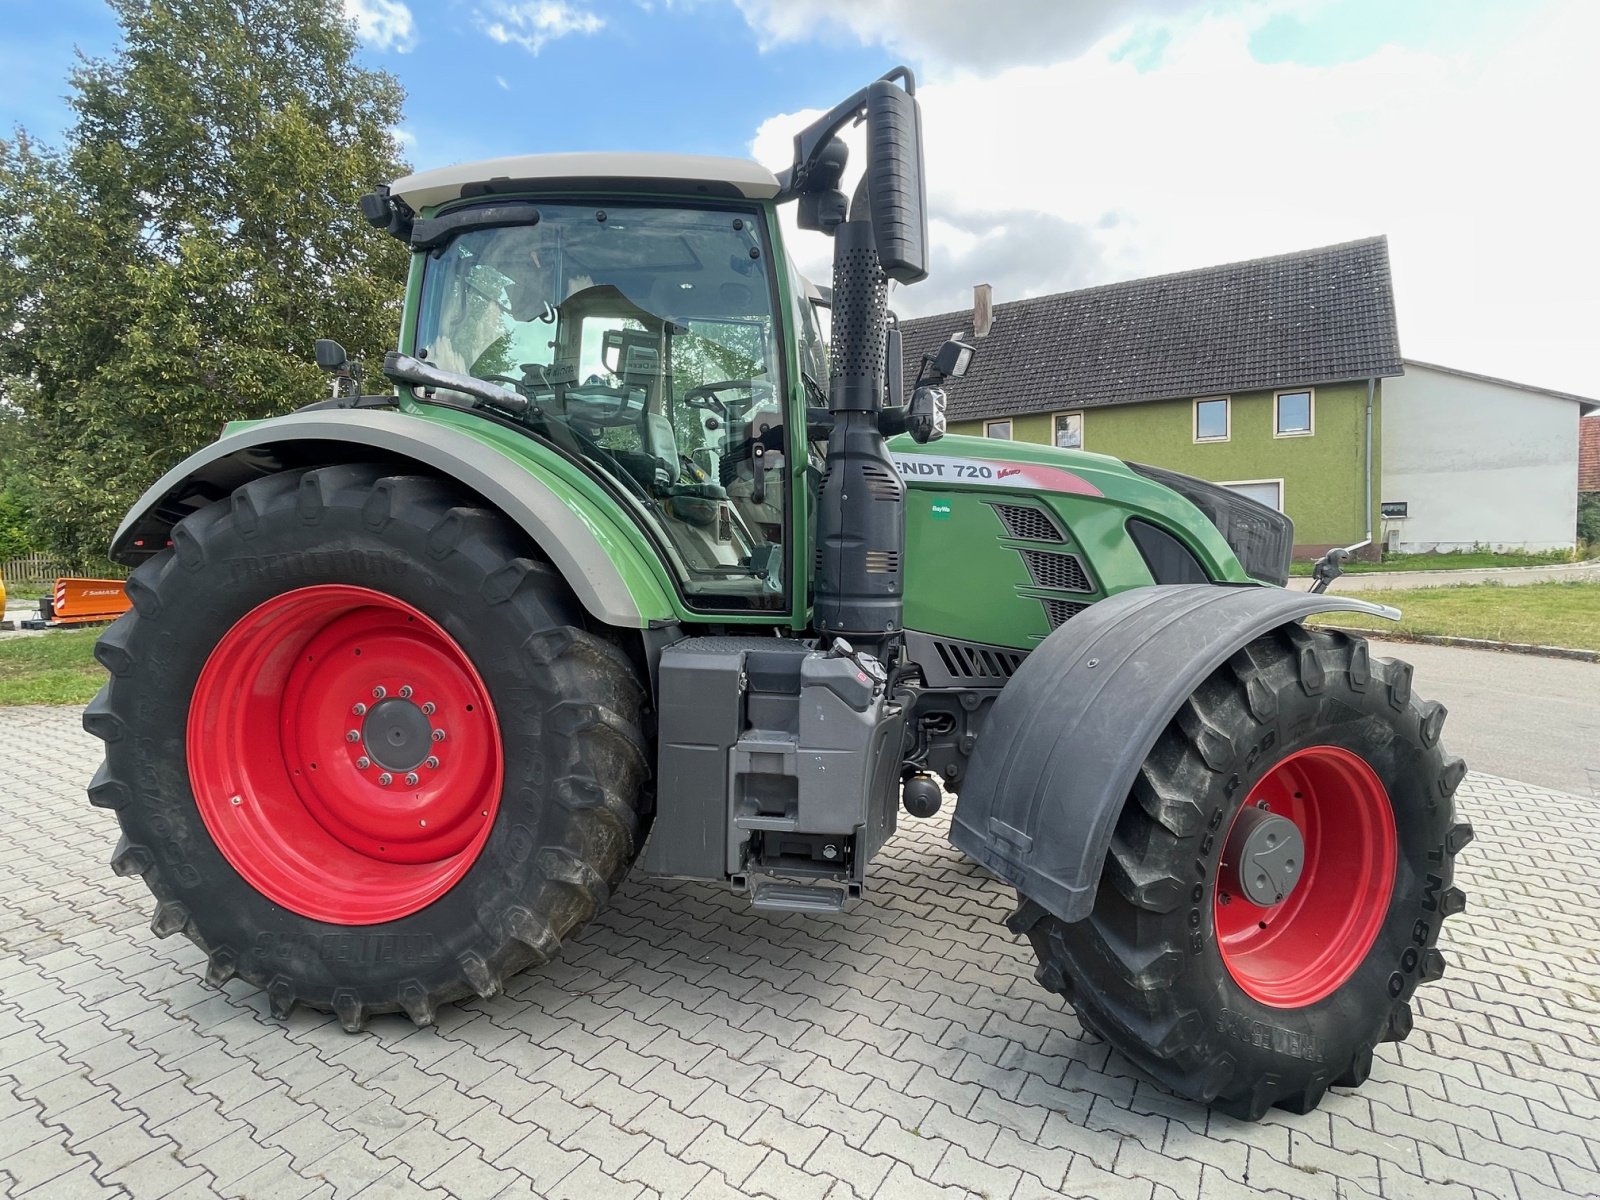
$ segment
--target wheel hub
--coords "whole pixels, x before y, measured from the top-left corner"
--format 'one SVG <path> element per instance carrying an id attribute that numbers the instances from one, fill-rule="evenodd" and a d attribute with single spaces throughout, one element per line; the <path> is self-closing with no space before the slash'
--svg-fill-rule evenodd
<path id="1" fill-rule="evenodd" d="M 429 754 L 433 745 L 433 728 L 420 706 L 407 699 L 392 697 L 378 701 L 366 714 L 362 728 L 362 743 L 368 756 L 380 766 L 391 771 L 410 772 L 422 764 Z"/>
<path id="2" fill-rule="evenodd" d="M 1277 1008 L 1301 1008 L 1322 1000 L 1343 985 L 1362 964 L 1384 923 L 1395 884 L 1398 850 L 1393 811 L 1385 786 L 1369 763 L 1350 749 L 1325 743 L 1297 750 L 1270 767 L 1251 789 L 1225 837 L 1215 879 L 1213 918 L 1220 956 L 1234 982 L 1255 1001 Z"/>
<path id="3" fill-rule="evenodd" d="M 463 648 L 437 623 L 395 596 L 351 585 L 325 583 L 281 593 L 242 616 L 210 653 L 191 702 L 186 743 L 192 787 L 202 818 L 222 854 L 260 894 L 305 917 L 340 925 L 378 924 L 413 913 L 446 892 L 471 869 L 493 826 L 503 780 L 501 738 L 486 687 Z"/>
<path id="4" fill-rule="evenodd" d="M 1243 809 L 1235 821 L 1224 850 L 1222 884 L 1226 891 L 1242 896 L 1258 907 L 1267 908 L 1283 903 L 1293 891 L 1301 877 L 1304 860 L 1304 838 L 1294 822 L 1260 807 Z"/>

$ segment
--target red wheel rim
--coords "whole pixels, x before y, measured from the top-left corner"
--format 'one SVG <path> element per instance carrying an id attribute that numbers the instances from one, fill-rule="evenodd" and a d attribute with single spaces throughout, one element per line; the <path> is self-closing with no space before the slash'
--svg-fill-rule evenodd
<path id="1" fill-rule="evenodd" d="M 502 752 L 498 724 L 484 684 L 461 647 L 434 621 L 401 600 L 367 588 L 320 584 L 284 593 L 252 609 L 223 636 L 203 667 L 189 710 L 186 745 L 191 786 L 202 818 L 215 843 L 234 869 L 263 896 L 303 916 L 340 925 L 368 925 L 407 916 L 441 896 L 472 867 L 492 828 L 502 785 Z"/>
<path id="2" fill-rule="evenodd" d="M 1234 981 L 1252 998 L 1272 1007 L 1297 1008 L 1315 1003 L 1337 990 L 1363 962 L 1387 916 L 1395 880 L 1397 847 L 1392 808 L 1385 788 L 1369 764 L 1351 751 L 1328 745 L 1305 748 L 1283 759 L 1252 788 L 1244 807 L 1262 807 L 1295 823 L 1304 841 L 1304 860 L 1298 883 L 1282 902 L 1264 908 L 1249 901 L 1239 889 L 1228 887 L 1230 863 L 1220 862 L 1213 911 L 1221 957 Z M 1225 861 L 1232 837 L 1223 839 Z"/>

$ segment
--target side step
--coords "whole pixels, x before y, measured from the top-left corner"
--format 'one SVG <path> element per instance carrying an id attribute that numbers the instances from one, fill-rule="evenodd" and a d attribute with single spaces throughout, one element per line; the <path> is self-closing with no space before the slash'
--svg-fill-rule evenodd
<path id="1" fill-rule="evenodd" d="M 848 887 L 767 882 L 753 882 L 750 893 L 752 907 L 759 910 L 783 912 L 836 913 L 845 911 L 848 902 L 859 897 L 859 888 L 853 885 Z"/>

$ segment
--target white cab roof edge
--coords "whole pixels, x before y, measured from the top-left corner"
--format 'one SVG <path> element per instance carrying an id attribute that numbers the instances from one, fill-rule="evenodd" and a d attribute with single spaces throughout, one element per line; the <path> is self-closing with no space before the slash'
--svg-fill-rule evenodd
<path id="1" fill-rule="evenodd" d="M 725 157 L 648 153 L 587 152 L 513 156 L 441 167 L 403 177 L 390 185 L 391 194 L 400 198 L 415 212 L 460 198 L 463 186 L 500 180 L 524 180 L 572 185 L 590 183 L 597 188 L 625 180 L 657 181 L 687 184 L 686 191 L 694 191 L 694 184 L 729 185 L 747 199 L 771 199 L 780 189 L 774 174 L 753 161 Z"/>

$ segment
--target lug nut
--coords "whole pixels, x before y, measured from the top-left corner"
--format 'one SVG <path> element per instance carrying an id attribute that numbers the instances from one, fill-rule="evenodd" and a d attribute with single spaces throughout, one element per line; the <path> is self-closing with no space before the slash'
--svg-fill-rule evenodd
<path id="1" fill-rule="evenodd" d="M 432 740 L 435 742 L 442 742 L 446 737 L 446 733 L 444 729 L 441 728 L 432 730 Z"/>
<path id="2" fill-rule="evenodd" d="M 353 707 L 352 711 L 355 716 L 363 716 L 367 711 L 367 706 L 363 703 L 358 702 Z"/>
<path id="3" fill-rule="evenodd" d="M 398 694 L 401 698 L 409 699 L 413 694 L 413 689 L 408 685 L 400 687 Z"/>
<path id="4" fill-rule="evenodd" d="M 363 756 L 357 759 L 355 764 L 359 770 L 366 770 L 372 765 L 369 757 Z"/>
<path id="5" fill-rule="evenodd" d="M 426 702 L 420 706 L 424 715 L 432 715 L 436 710 L 436 705 L 432 702 Z"/>
<path id="6" fill-rule="evenodd" d="M 415 787 L 419 781 L 419 777 L 414 771 L 406 775 L 404 781 L 407 787 Z"/>
<path id="7" fill-rule="evenodd" d="M 425 760 L 424 765 L 431 769 L 437 769 L 439 765 L 439 759 L 435 756 L 430 755 Z"/>
<path id="8" fill-rule="evenodd" d="M 387 772 L 383 772 L 378 777 L 378 783 L 382 786 L 389 786 L 392 782 L 392 775 Z"/>
<path id="9" fill-rule="evenodd" d="M 360 731 L 351 729 L 347 732 L 346 737 L 347 742 L 352 743 L 360 742 L 361 736 Z"/>
<path id="10" fill-rule="evenodd" d="M 386 690 L 382 685 L 373 688 L 372 694 L 375 699 L 382 699 L 387 695 Z"/>

